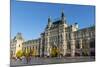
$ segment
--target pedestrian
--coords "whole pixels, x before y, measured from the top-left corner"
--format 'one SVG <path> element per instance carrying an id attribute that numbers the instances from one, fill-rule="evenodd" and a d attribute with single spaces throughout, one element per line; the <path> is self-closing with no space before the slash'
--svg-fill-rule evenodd
<path id="1" fill-rule="evenodd" d="M 22 56 L 22 64 L 26 64 L 27 62 L 26 57 L 24 56 Z"/>
<path id="2" fill-rule="evenodd" d="M 21 64 L 21 60 L 18 58 L 17 57 L 16 64 Z"/>
<path id="3" fill-rule="evenodd" d="M 32 56 L 30 56 L 30 64 L 32 64 Z"/>

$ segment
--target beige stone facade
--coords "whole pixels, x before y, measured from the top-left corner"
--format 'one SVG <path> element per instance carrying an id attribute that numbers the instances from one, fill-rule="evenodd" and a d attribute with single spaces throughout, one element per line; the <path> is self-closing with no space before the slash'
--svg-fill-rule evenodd
<path id="1" fill-rule="evenodd" d="M 30 52 L 32 49 L 32 52 L 34 48 L 36 52 L 35 56 L 36 55 L 37 57 L 37 55 L 41 57 L 46 57 L 44 56 L 51 57 L 51 54 L 54 52 L 51 50 L 55 49 L 56 51 L 56 56 L 72 56 L 70 57 L 79 56 L 95 56 L 95 27 L 94 25 L 86 28 L 81 29 L 79 28 L 77 23 L 76 23 L 72 25 L 68 25 L 68 23 L 66 19 L 65 18 L 64 12 L 62 12 L 60 18 L 60 19 L 53 21 L 50 16 L 48 19 L 48 23 L 43 33 L 41 33 L 41 37 L 39 39 L 24 41 L 21 40 L 21 43 L 20 40 L 18 44 L 22 43 L 20 44 L 23 46 L 20 46 L 22 47 L 17 49 L 18 45 L 16 43 L 16 46 L 14 48 L 16 48 L 18 51 L 18 49 L 22 49 L 22 51 L 27 51 L 29 48 Z M 14 51 L 15 51 L 13 48 L 12 46 L 11 50 Z M 11 44 L 13 43 L 15 42 L 11 42 Z"/>
<path id="2" fill-rule="evenodd" d="M 44 32 L 41 35 L 41 52 L 40 56 L 42 54 L 44 56 L 49 56 L 51 55 L 51 51 L 52 47 L 54 47 L 55 46 L 58 50 L 59 52 L 57 56 L 73 56 L 71 57 L 78 56 L 84 56 L 95 55 L 95 27 L 94 25 L 86 28 L 80 29 L 79 28 L 77 23 L 76 23 L 72 25 L 68 25 L 64 15 L 64 12 L 62 12 L 61 15 L 61 19 L 55 20 L 57 21 L 52 21 L 51 17 L 48 18 L 48 23 L 46 27 Z M 92 48 L 91 46 L 92 44 Z"/>
<path id="3" fill-rule="evenodd" d="M 22 46 L 22 51 L 27 53 L 29 50 L 29 53 L 32 53 L 29 55 L 35 56 L 39 56 L 40 52 L 39 54 L 39 50 L 40 46 L 39 48 L 40 43 L 40 39 L 35 39 L 33 40 L 29 40 L 22 43 L 23 47 Z"/>
<path id="4" fill-rule="evenodd" d="M 23 48 L 22 43 L 24 42 L 24 38 L 23 38 L 21 33 L 17 33 L 17 34 L 11 41 L 10 48 L 11 54 L 12 56 L 16 56 L 16 53 L 21 50 L 22 52 L 22 46 Z"/>

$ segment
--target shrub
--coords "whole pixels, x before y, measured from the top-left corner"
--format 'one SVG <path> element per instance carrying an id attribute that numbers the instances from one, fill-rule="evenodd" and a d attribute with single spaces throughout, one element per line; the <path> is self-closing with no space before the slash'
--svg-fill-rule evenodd
<path id="1" fill-rule="evenodd" d="M 23 53 L 20 49 L 18 52 L 17 50 L 16 57 L 18 57 L 19 58 L 23 56 Z"/>

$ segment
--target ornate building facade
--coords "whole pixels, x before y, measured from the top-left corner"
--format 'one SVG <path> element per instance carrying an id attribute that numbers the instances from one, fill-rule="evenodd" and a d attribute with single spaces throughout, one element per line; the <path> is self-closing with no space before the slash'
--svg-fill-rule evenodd
<path id="1" fill-rule="evenodd" d="M 48 19 L 48 24 L 45 29 L 45 30 L 41 35 L 41 51 L 40 53 L 45 56 L 50 56 L 52 52 L 52 50 L 54 47 L 57 51 L 58 49 L 58 51 L 57 55 L 60 56 L 58 55 L 67 56 L 80 56 L 85 55 L 83 56 L 88 55 L 95 55 L 95 26 L 87 27 L 89 28 L 80 29 L 78 28 L 78 24 L 76 23 L 72 25 L 69 26 L 66 21 L 64 14 L 64 12 L 62 12 L 61 17 L 62 18 L 56 21 L 52 21 L 50 16 Z"/>
<path id="2" fill-rule="evenodd" d="M 40 55 L 39 51 L 40 47 L 40 37 L 39 39 L 29 40 L 22 43 L 23 47 L 22 46 L 22 51 L 27 53 L 29 50 L 30 55 L 36 57 Z"/>
<path id="3" fill-rule="evenodd" d="M 24 42 L 24 38 L 23 38 L 21 33 L 17 33 L 17 34 L 11 41 L 10 46 L 10 50 L 11 56 L 14 56 L 15 57 L 17 52 L 20 50 L 22 50 L 22 46 L 23 48 L 22 43 Z"/>
<path id="4" fill-rule="evenodd" d="M 36 51 L 35 55 L 33 52 L 34 55 L 42 57 L 47 56 L 47 57 L 58 56 L 73 56 L 71 57 L 78 56 L 95 56 L 95 28 L 94 24 L 93 26 L 81 29 L 80 30 L 77 23 L 76 23 L 72 25 L 68 25 L 67 23 L 68 23 L 65 18 L 66 18 L 64 14 L 64 12 L 62 12 L 59 20 L 53 21 L 52 20 L 50 16 L 48 19 L 48 23 L 43 33 L 41 33 L 41 37 L 40 38 L 35 40 L 23 41 L 23 39 L 20 43 L 22 44 L 22 51 L 27 51 L 29 48 L 30 53 L 32 51 Z M 13 46 L 11 49 L 12 51 Z M 17 45 L 16 48 L 17 50 Z"/>

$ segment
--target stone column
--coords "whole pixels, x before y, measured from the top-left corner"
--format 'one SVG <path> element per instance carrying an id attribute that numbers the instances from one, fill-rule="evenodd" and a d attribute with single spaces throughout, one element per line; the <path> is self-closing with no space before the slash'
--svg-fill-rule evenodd
<path id="1" fill-rule="evenodd" d="M 74 57 L 75 55 L 75 40 L 71 40 L 71 56 Z"/>
<path id="2" fill-rule="evenodd" d="M 75 43 L 74 36 L 74 32 L 69 33 L 71 34 L 71 56 L 74 57 L 75 55 Z"/>
<path id="3" fill-rule="evenodd" d="M 67 46 L 65 38 L 65 34 L 63 34 L 63 56 L 67 55 L 66 54 L 67 48 Z"/>
<path id="4" fill-rule="evenodd" d="M 48 35 L 45 35 L 45 40 L 44 51 L 44 55 L 47 55 L 47 40 L 46 36 Z M 45 32 L 45 34 L 46 34 L 46 33 Z"/>
<path id="5" fill-rule="evenodd" d="M 42 52 L 43 48 L 42 41 L 43 39 L 41 35 L 40 44 L 40 56 L 41 58 L 43 54 L 43 50 Z"/>
<path id="6" fill-rule="evenodd" d="M 63 43 L 62 41 L 63 45 L 62 44 L 63 47 L 63 56 L 67 55 L 66 54 L 67 48 L 66 38 L 65 27 L 64 25 L 63 29 L 62 38 Z"/>
<path id="7" fill-rule="evenodd" d="M 80 56 L 82 56 L 82 39 L 80 39 Z"/>
<path id="8" fill-rule="evenodd" d="M 89 57 L 90 55 L 90 38 L 87 38 L 87 42 L 88 52 Z"/>
<path id="9" fill-rule="evenodd" d="M 47 33 L 47 56 L 50 56 L 50 49 L 49 38 L 49 30 Z"/>

